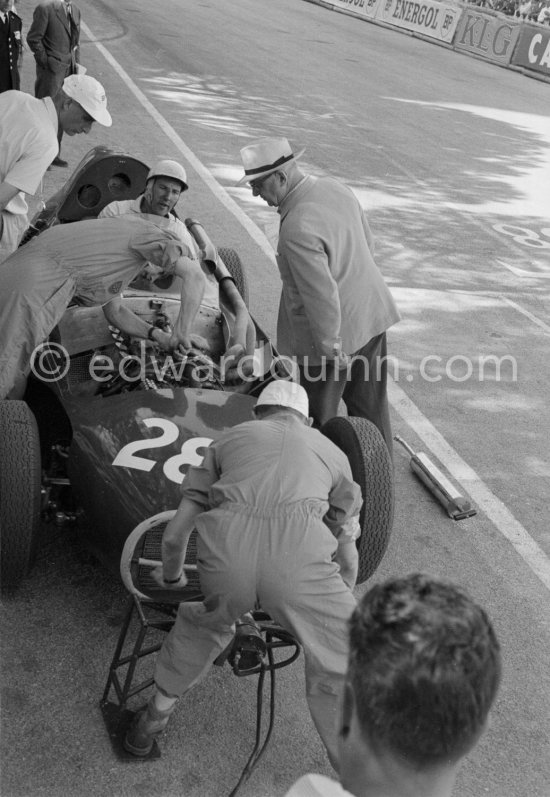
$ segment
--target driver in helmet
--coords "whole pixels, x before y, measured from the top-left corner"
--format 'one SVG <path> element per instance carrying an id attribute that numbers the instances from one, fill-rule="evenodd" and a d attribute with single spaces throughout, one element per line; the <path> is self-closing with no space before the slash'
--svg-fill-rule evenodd
<path id="1" fill-rule="evenodd" d="M 174 209 L 182 194 L 188 190 L 187 176 L 184 167 L 174 160 L 163 159 L 158 161 L 150 170 L 147 177 L 144 193 L 135 199 L 111 202 L 101 211 L 98 218 L 119 216 L 129 214 L 138 214 L 143 217 L 161 217 L 167 221 L 166 227 L 178 237 L 199 259 L 200 254 L 194 239 L 183 222 L 177 216 Z M 238 357 L 251 352 L 246 349 L 253 348 L 254 336 L 249 334 L 247 348 L 247 333 L 253 329 L 246 306 L 235 284 L 229 279 L 225 279 L 222 287 L 235 318 L 235 322 L 226 356 L 234 354 Z M 219 288 L 217 275 L 207 268 L 201 260 L 201 265 L 205 278 L 205 289 L 201 303 L 219 311 Z M 128 329 L 127 311 L 123 305 L 121 296 L 117 296 L 103 309 L 110 323 L 120 328 Z M 155 334 L 155 341 L 164 349 L 169 350 L 170 334 L 159 329 Z M 171 287 L 172 279 L 176 282 L 180 279 L 169 277 L 155 281 L 155 285 L 162 290 Z M 207 341 L 194 335 L 194 342 L 201 349 L 207 348 Z M 143 286 L 140 277 L 132 284 L 136 287 L 149 289 L 149 285 Z"/>

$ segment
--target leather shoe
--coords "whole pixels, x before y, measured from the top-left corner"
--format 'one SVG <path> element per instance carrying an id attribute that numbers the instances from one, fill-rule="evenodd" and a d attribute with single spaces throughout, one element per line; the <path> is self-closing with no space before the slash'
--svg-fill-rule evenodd
<path id="1" fill-rule="evenodd" d="M 176 703 L 171 707 L 165 711 L 158 710 L 154 704 L 154 696 L 145 707 L 137 712 L 127 733 L 123 741 L 123 746 L 126 751 L 138 757 L 145 757 L 149 755 L 153 747 L 155 739 L 160 735 L 167 725 L 171 715 L 176 706 Z"/>
<path id="2" fill-rule="evenodd" d="M 69 166 L 68 165 L 68 161 L 64 160 L 57 156 L 56 156 L 52 162 L 51 166 L 65 167 Z"/>

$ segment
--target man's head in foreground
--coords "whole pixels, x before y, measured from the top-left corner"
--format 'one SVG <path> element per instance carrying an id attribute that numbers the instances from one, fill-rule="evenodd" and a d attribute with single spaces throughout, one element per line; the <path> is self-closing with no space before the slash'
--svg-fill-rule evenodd
<path id="1" fill-rule="evenodd" d="M 59 124 L 64 133 L 71 136 L 82 133 L 87 134 L 95 121 L 106 127 L 112 126 L 112 119 L 107 109 L 107 103 L 105 91 L 102 85 L 92 77 L 87 75 L 71 75 L 65 78 L 61 91 L 54 97 L 54 102 L 58 115 Z"/>
<path id="2" fill-rule="evenodd" d="M 350 621 L 350 658 L 343 708 L 340 748 L 340 773 L 342 785 L 353 795 L 404 794 L 422 797 L 450 795 L 461 759 L 475 746 L 486 726 L 488 714 L 498 689 L 501 672 L 499 644 L 487 615 L 465 592 L 453 585 L 424 575 L 415 574 L 376 585 L 363 596 Z"/>

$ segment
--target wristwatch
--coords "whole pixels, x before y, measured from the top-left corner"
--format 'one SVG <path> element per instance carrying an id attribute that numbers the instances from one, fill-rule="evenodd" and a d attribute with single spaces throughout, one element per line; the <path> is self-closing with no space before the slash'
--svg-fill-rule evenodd
<path id="1" fill-rule="evenodd" d="M 151 325 L 148 331 L 147 335 L 147 339 L 154 342 L 153 332 L 157 330 L 157 327 L 153 325 Z"/>

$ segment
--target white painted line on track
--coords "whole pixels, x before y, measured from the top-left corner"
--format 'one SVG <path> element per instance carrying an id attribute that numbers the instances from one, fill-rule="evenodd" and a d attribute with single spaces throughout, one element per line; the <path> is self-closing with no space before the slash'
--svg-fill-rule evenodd
<path id="1" fill-rule="evenodd" d="M 479 478 L 475 472 L 453 449 L 398 385 L 389 379 L 389 397 L 393 407 L 461 485 L 505 537 L 511 542 L 515 549 L 545 586 L 550 590 L 550 561 L 542 550 L 510 512 Z M 82 29 L 139 102 L 198 173 L 215 196 L 239 221 L 266 255 L 273 260 L 273 250 L 267 238 L 247 215 L 219 184 L 208 170 L 187 146 L 173 128 L 156 109 L 112 55 L 97 39 L 86 24 L 82 23 Z"/>
<path id="2" fill-rule="evenodd" d="M 550 326 L 528 310 L 499 292 L 495 291 L 479 290 L 451 290 L 450 293 L 455 293 L 464 295 L 479 296 L 485 296 L 495 298 L 497 298 L 528 318 L 536 325 L 540 327 L 545 333 L 550 334 Z"/>
<path id="3" fill-rule="evenodd" d="M 227 210 L 233 214 L 270 260 L 273 261 L 274 255 L 273 248 L 264 234 L 249 217 L 218 183 L 211 173 L 195 155 L 183 141 L 174 129 L 157 110 L 114 57 L 110 53 L 98 40 L 87 25 L 82 22 L 80 26 L 92 42 L 128 88 L 166 135 L 184 156 L 203 180 L 218 200 Z"/>
<path id="4" fill-rule="evenodd" d="M 548 334 L 550 334 L 550 326 L 548 325 L 536 316 L 515 302 L 509 299 L 501 294 L 499 294 L 499 298 L 507 304 L 531 320 L 535 324 L 545 331 Z"/>
<path id="5" fill-rule="evenodd" d="M 550 560 L 542 549 L 509 510 L 492 492 L 476 473 L 447 442 L 444 438 L 395 382 L 391 378 L 388 382 L 388 391 L 392 406 L 451 474 L 500 532 L 509 542 L 547 589 L 550 590 Z"/>

